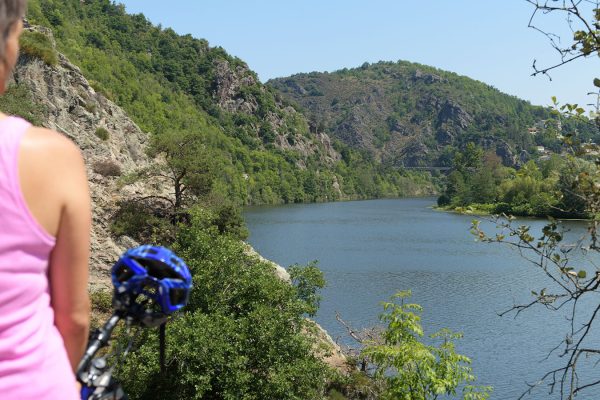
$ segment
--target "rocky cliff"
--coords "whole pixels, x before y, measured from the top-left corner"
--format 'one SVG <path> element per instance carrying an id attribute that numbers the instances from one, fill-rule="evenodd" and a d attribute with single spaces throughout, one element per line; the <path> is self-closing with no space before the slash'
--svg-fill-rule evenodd
<path id="1" fill-rule="evenodd" d="M 341 158 L 340 154 L 333 148 L 330 138 L 325 134 L 316 132 L 304 115 L 298 112 L 292 107 L 283 103 L 280 98 L 269 91 L 267 87 L 261 84 L 254 73 L 244 63 L 234 65 L 222 57 L 213 61 L 214 75 L 212 97 L 222 112 L 235 116 L 241 114 L 250 117 L 259 117 L 254 124 L 250 124 L 240 129 L 248 129 L 251 137 L 259 138 L 263 143 L 272 143 L 277 147 L 283 150 L 291 150 L 300 155 L 297 166 L 301 168 L 306 168 L 305 161 L 310 157 L 317 157 L 322 164 L 330 165 Z"/>
<path id="2" fill-rule="evenodd" d="M 119 107 L 92 88 L 77 66 L 70 63 L 63 55 L 59 54 L 57 66 L 50 66 L 40 59 L 23 54 L 20 58 L 12 78 L 14 82 L 28 87 L 33 94 L 34 99 L 45 111 L 45 126 L 62 133 L 74 141 L 81 149 L 86 163 L 92 199 L 93 224 L 92 229 L 91 284 L 92 288 L 107 286 L 109 282 L 109 269 L 121 253 L 127 248 L 136 243 L 126 237 L 118 239 L 110 236 L 110 221 L 119 200 L 135 196 L 143 196 L 162 192 L 161 187 L 151 187 L 138 183 L 123 186 L 119 177 L 133 173 L 136 169 L 150 166 L 154 161 L 147 157 L 144 150 L 148 140 L 148 134 L 143 132 Z"/>

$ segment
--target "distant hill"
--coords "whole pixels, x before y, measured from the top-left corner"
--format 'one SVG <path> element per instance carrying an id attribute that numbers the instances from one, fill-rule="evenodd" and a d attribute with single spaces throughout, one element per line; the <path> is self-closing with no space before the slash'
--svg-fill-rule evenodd
<path id="1" fill-rule="evenodd" d="M 382 168 L 364 153 L 352 149 L 340 142 L 335 143 L 327 135 L 311 126 L 306 117 L 272 89 L 262 84 L 244 61 L 230 55 L 221 47 L 211 47 L 206 40 L 176 34 L 172 29 L 153 25 L 142 15 L 127 15 L 124 7 L 109 0 L 30 0 L 28 18 L 32 24 L 46 26 L 52 30 L 57 49 L 79 67 L 94 89 L 122 107 L 145 132 L 160 135 L 175 131 L 195 132 L 202 136 L 215 162 L 218 178 L 214 188 L 219 194 L 242 204 L 324 201 L 328 200 L 426 194 L 432 192 L 433 188 L 426 175 L 412 175 L 404 171 Z M 351 158 L 342 159 L 341 151 L 354 153 Z"/>
<path id="2" fill-rule="evenodd" d="M 505 165 L 514 166 L 533 154 L 535 145 L 557 146 L 557 138 L 532 134 L 531 128 L 553 118 L 549 110 L 505 94 L 482 82 L 431 67 L 404 61 L 363 64 L 360 68 L 340 70 L 332 73 L 308 73 L 270 80 L 267 84 L 278 91 L 283 97 L 300 105 L 319 129 L 353 147 L 366 150 L 382 163 L 408 167 L 429 166 L 448 166 L 454 150 L 463 148 L 470 141 L 495 151 L 502 159 Z M 564 130 L 578 129 L 586 138 L 597 136 L 598 132 L 592 124 L 570 124 Z"/>

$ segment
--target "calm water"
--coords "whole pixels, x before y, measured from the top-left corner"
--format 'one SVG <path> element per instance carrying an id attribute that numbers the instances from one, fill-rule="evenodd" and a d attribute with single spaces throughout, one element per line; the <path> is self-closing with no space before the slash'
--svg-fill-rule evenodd
<path id="1" fill-rule="evenodd" d="M 564 338 L 568 328 L 563 317 L 540 309 L 527 312 L 515 319 L 511 316 L 499 317 L 497 313 L 505 310 L 515 303 L 531 300 L 531 290 L 540 290 L 547 282 L 534 268 L 506 246 L 477 243 L 469 232 L 471 217 L 432 211 L 433 199 L 388 200 L 249 208 L 244 214 L 251 233 L 249 241 L 262 255 L 284 266 L 317 260 L 326 277 L 328 284 L 316 319 L 334 338 L 339 337 L 341 342 L 350 343 L 343 328 L 335 319 L 336 310 L 355 327 L 373 326 L 382 307 L 378 304 L 400 290 L 409 289 L 413 290 L 413 300 L 424 307 L 423 324 L 428 334 L 444 326 L 465 333 L 457 349 L 473 359 L 473 368 L 479 383 L 494 386 L 493 399 L 514 399 L 527 389 L 525 382 L 534 382 L 558 362 L 555 357 L 541 363 L 549 351 Z M 553 398 L 541 388 L 528 398 L 534 399 Z M 583 223 L 570 223 L 575 236 L 586 228 Z M 544 222 L 530 220 L 533 229 L 539 229 Z M 599 397 L 580 395 L 578 399 Z"/>

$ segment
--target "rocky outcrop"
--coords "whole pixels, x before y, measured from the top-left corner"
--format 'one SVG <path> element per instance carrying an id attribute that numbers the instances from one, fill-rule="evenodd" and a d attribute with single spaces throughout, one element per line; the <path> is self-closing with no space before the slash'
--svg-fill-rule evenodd
<path id="1" fill-rule="evenodd" d="M 280 279 L 288 283 L 291 283 L 291 278 L 288 272 L 284 268 L 272 261 L 265 258 L 261 255 L 249 244 L 245 244 L 245 253 L 250 256 L 255 258 L 261 262 L 267 263 L 269 265 L 273 267 L 273 271 L 276 276 Z"/>
<path id="2" fill-rule="evenodd" d="M 428 84 L 438 83 L 440 82 L 444 82 L 447 81 L 438 75 L 430 73 L 423 72 L 422 70 L 418 69 L 414 72 L 413 79 L 416 80 L 421 80 Z"/>
<path id="3" fill-rule="evenodd" d="M 307 328 L 305 329 L 305 333 L 314 339 L 315 343 L 313 349 L 316 355 L 320 358 L 330 367 L 345 375 L 350 374 L 354 368 L 349 363 L 347 358 L 342 349 L 331 337 L 326 330 L 317 323 L 311 320 L 307 319 Z"/>
<path id="4" fill-rule="evenodd" d="M 24 55 L 20 58 L 13 75 L 13 80 L 30 88 L 35 98 L 47 111 L 45 126 L 61 133 L 73 140 L 81 149 L 86 163 L 92 200 L 93 223 L 91 235 L 91 288 L 105 287 L 109 285 L 109 269 L 126 248 L 134 246 L 135 242 L 125 237 L 117 240 L 110 235 L 110 221 L 119 201 L 134 196 L 143 196 L 162 193 L 163 189 L 158 186 L 151 187 L 138 183 L 125 186 L 121 185 L 122 177 L 132 173 L 137 169 L 151 166 L 153 161 L 146 156 L 145 149 L 148 139 L 148 134 L 143 132 L 126 114 L 121 108 L 93 89 L 77 67 L 69 62 L 63 55 L 59 55 L 59 63 L 55 66 L 49 66 L 39 59 Z"/>
<path id="5" fill-rule="evenodd" d="M 286 106 L 274 97 L 274 106 L 261 109 L 259 96 L 267 99 L 273 96 L 257 79 L 253 72 L 244 64 L 235 66 L 223 59 L 216 59 L 213 64 L 215 72 L 213 97 L 217 105 L 224 111 L 228 113 L 240 113 L 255 116 L 262 112 L 260 119 L 268 124 L 275 135 L 273 142 L 276 146 L 284 150 L 296 151 L 302 158 L 296 163 L 299 168 L 305 168 L 304 160 L 315 155 L 319 155 L 320 161 L 326 165 L 330 165 L 341 158 L 340 154 L 333 148 L 330 138 L 324 133 L 316 135 L 309 128 L 309 123 L 303 115 L 290 106 Z M 257 138 L 261 137 L 262 124 L 257 123 L 253 133 Z"/>
<path id="6" fill-rule="evenodd" d="M 485 149 L 494 151 L 501 159 L 503 164 L 510 167 L 517 167 L 522 164 L 521 159 L 523 156 L 523 151 L 521 154 L 517 155 L 509 143 L 504 140 L 496 138 L 489 138 L 481 141 L 480 145 Z"/>
<path id="7" fill-rule="evenodd" d="M 519 135 L 528 135 L 524 120 L 535 118 L 543 110 L 501 93 L 492 87 L 459 75 L 418 64 L 399 61 L 367 64 L 355 69 L 345 69 L 330 73 L 319 73 L 315 72 L 271 80 L 268 84 L 279 92 L 282 97 L 299 104 L 308 114 L 315 125 L 323 126 L 326 133 L 352 147 L 369 153 L 374 160 L 397 166 L 413 167 L 446 165 L 448 148 L 461 149 L 469 142 L 490 141 L 486 148 L 495 150 L 506 165 L 514 166 L 517 161 L 513 154 L 520 152 L 526 140 L 520 140 Z M 512 110 L 518 110 L 518 118 Z"/>
<path id="8" fill-rule="evenodd" d="M 437 117 L 437 121 L 438 125 L 445 124 L 450 124 L 454 125 L 458 128 L 465 129 L 469 126 L 473 119 L 462 107 L 459 103 L 451 99 L 446 99 L 442 105 L 441 105 L 439 113 Z"/>
<path id="9" fill-rule="evenodd" d="M 249 69 L 241 65 L 234 67 L 230 66 L 229 62 L 223 59 L 217 59 L 213 62 L 215 69 L 215 85 L 214 98 L 217 104 L 224 110 L 230 112 L 241 112 L 247 114 L 252 114 L 256 112 L 258 108 L 258 104 L 256 100 L 250 96 L 244 96 L 240 90 L 244 87 L 251 86 L 257 83 L 255 77 L 251 75 Z"/>

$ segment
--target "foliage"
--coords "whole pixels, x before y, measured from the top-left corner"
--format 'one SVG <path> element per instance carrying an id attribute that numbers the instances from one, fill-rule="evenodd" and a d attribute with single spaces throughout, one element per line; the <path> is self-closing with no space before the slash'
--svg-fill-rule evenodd
<path id="1" fill-rule="evenodd" d="M 90 292 L 90 297 L 91 305 L 92 309 L 96 312 L 103 313 L 112 313 L 113 309 L 112 302 L 112 293 L 104 290 L 95 290 Z"/>
<path id="2" fill-rule="evenodd" d="M 521 397 L 529 394 L 540 385 L 547 385 L 549 394 L 557 392 L 561 397 L 570 399 L 583 395 L 594 397 L 594 390 L 600 382 L 592 376 L 600 351 L 594 339 L 597 335 L 598 294 L 600 286 L 597 264 L 599 211 L 600 207 L 599 146 L 588 138 L 582 138 L 575 129 L 562 137 L 566 149 L 561 171 L 555 181 L 556 190 L 560 193 L 560 201 L 562 209 L 572 214 L 589 218 L 587 233 L 571 242 L 566 239 L 566 228 L 552 217 L 539 233 L 532 231 L 530 226 L 517 224 L 514 217 L 506 215 L 490 219 L 498 228 L 494 234 L 488 235 L 476 219 L 472 224 L 472 233 L 481 241 L 487 243 L 502 243 L 515 248 L 546 278 L 540 282 L 540 287 L 531 291 L 532 301 L 522 304 L 516 304 L 501 315 L 513 312 L 516 316 L 534 307 L 543 307 L 564 317 L 567 322 L 566 333 L 560 343 L 550 350 L 547 359 L 556 352 L 562 361 L 562 365 L 547 372 L 536 382 L 528 384 L 529 388 Z M 546 74 L 551 70 L 579 58 L 599 53 L 600 9 L 597 2 L 566 1 L 554 2 L 528 0 L 534 7 L 529 26 L 543 33 L 561 56 L 559 63 L 539 69 L 534 62 L 534 74 Z M 567 24 L 573 34 L 572 42 L 563 48 L 560 38 L 539 26 L 539 16 L 550 14 L 565 15 Z M 575 104 L 560 105 L 554 97 L 554 114 L 561 120 L 590 122 L 583 116 L 584 109 Z M 557 175 L 554 166 L 561 164 L 560 160 L 554 160 L 553 164 L 541 168 L 541 175 Z M 536 180 L 540 171 L 532 171 L 531 167 L 527 175 Z M 594 78 L 594 85 L 600 88 L 600 80 Z M 597 111 L 591 115 L 599 123 Z"/>
<path id="3" fill-rule="evenodd" d="M 170 211 L 160 199 L 148 198 L 146 199 L 140 199 L 123 201 L 118 204 L 118 208 L 112 218 L 111 227 L 111 233 L 116 237 L 125 235 L 130 237 L 141 243 L 153 243 L 167 245 L 173 241 L 177 232 L 177 227 L 171 219 L 171 215 Z"/>
<path id="4" fill-rule="evenodd" d="M 344 161 L 335 161 L 330 158 L 326 148 L 310 130 L 306 118 L 283 102 L 275 91 L 259 83 L 255 73 L 249 70 L 244 62 L 227 54 L 221 47 L 210 47 L 206 40 L 178 35 L 172 30 L 153 25 L 142 15 L 127 15 L 123 6 L 107 0 L 78 1 L 30 0 L 28 15 L 31 23 L 45 25 L 53 30 L 58 50 L 66 54 L 70 61 L 78 65 L 94 89 L 120 105 L 142 129 L 166 141 L 183 132 L 201 135 L 205 148 L 200 156 L 209 155 L 213 167 L 212 188 L 215 193 L 239 205 L 252 204 L 308 202 L 425 193 L 433 193 L 432 183 L 421 174 L 408 174 L 379 167 L 373 159 L 357 157 L 350 166 Z M 235 111 L 218 103 L 219 78 L 224 73 L 241 82 L 235 89 L 234 99 L 252 106 Z M 281 140 L 298 147 L 284 150 L 276 144 Z M 282 123 L 270 123 L 274 118 Z"/>
<path id="5" fill-rule="evenodd" d="M 19 41 L 20 47 L 22 53 L 33 57 L 39 58 L 47 64 L 53 66 L 58 63 L 58 55 L 49 37 L 41 32 L 24 31 L 20 37 Z"/>
<path id="6" fill-rule="evenodd" d="M 238 207 L 231 203 L 226 201 L 222 201 L 218 205 L 213 207 L 214 215 L 213 223 L 217 228 L 220 234 L 228 234 L 235 238 L 243 240 L 247 239 L 249 233 L 244 221 L 240 207 Z"/>
<path id="7" fill-rule="evenodd" d="M 104 141 L 106 141 L 109 139 L 110 135 L 107 129 L 102 127 L 98 127 L 95 132 L 95 135 L 99 138 Z"/>
<path id="8" fill-rule="evenodd" d="M 2 96 L 0 96 L 0 109 L 6 114 L 19 116 L 25 119 L 34 125 L 41 126 L 46 122 L 47 109 L 35 100 L 29 87 L 25 83 L 11 84 Z"/>
<path id="9" fill-rule="evenodd" d="M 566 1 L 555 4 L 537 0 L 526 0 L 535 7 L 531 16 L 529 26 L 545 35 L 549 40 L 552 46 L 560 56 L 560 62 L 550 66 L 538 68 L 534 60 L 534 75 L 545 74 L 554 69 L 580 58 L 592 55 L 600 56 L 600 8 L 597 2 Z M 570 40 L 561 40 L 560 36 L 540 25 L 544 22 L 539 20 L 539 17 L 551 13 L 564 15 L 569 28 L 573 35 Z M 600 87 L 600 83 L 596 84 L 594 79 L 594 85 Z M 554 24 L 551 29 L 556 29 Z M 576 109 L 577 105 L 572 108 Z"/>
<path id="10" fill-rule="evenodd" d="M 338 377 L 331 384 L 332 387 L 329 393 L 329 400 L 337 399 L 337 398 L 346 400 L 349 399 L 372 400 L 378 399 L 385 385 L 383 381 L 374 379 L 368 374 L 362 371 L 353 370 L 347 375 Z M 353 360 L 349 359 L 351 365 Z"/>
<path id="11" fill-rule="evenodd" d="M 314 261 L 306 266 L 293 265 L 288 269 L 292 282 L 298 293 L 298 298 L 305 302 L 306 308 L 306 313 L 309 317 L 313 317 L 316 313 L 319 307 L 321 297 L 318 293 L 319 290 L 325 287 L 325 281 L 323 273 L 317 266 L 315 261 Z"/>
<path id="12" fill-rule="evenodd" d="M 366 345 L 361 355 L 368 357 L 376 367 L 376 376 L 385 380 L 387 384 L 380 398 L 385 399 L 404 399 L 409 400 L 434 399 L 441 395 L 456 395 L 456 390 L 463 384 L 463 399 L 487 399 L 491 391 L 490 387 L 475 387 L 470 384 L 476 380 L 471 370 L 469 358 L 455 352 L 454 341 L 463 335 L 443 329 L 429 337 L 434 341 L 438 341 L 440 345 L 426 344 L 420 340 L 424 333 L 420 322 L 422 309 L 418 304 L 405 303 L 405 299 L 411 296 L 410 290 L 393 295 L 392 301 L 383 303 L 384 311 L 380 319 L 388 325 L 383 334 L 383 343 L 374 342 Z"/>
<path id="13" fill-rule="evenodd" d="M 598 166 L 590 160 L 579 156 L 565 146 L 563 156 L 556 155 L 529 161 L 516 170 L 502 166 L 493 154 L 488 153 L 484 155 L 481 149 L 469 151 L 468 147 L 464 152 L 457 153 L 452 164 L 453 171 L 449 174 L 444 191 L 438 199 L 438 205 L 459 211 L 469 208 L 481 210 L 485 208 L 488 214 L 506 214 L 543 217 L 548 216 L 578 218 L 589 217 L 590 211 L 585 203 L 584 185 L 589 188 L 592 184 L 590 180 L 597 172 Z M 476 157 L 465 164 L 465 157 Z M 487 204 L 484 208 L 476 205 Z"/>
<path id="14" fill-rule="evenodd" d="M 219 235 L 215 226 L 207 226 L 205 210 L 192 210 L 190 225 L 182 226 L 174 246 L 177 253 L 185 260 L 192 271 L 194 287 L 186 310 L 167 325 L 167 369 L 161 374 L 158 363 L 157 332 L 146 330 L 136 337 L 137 350 L 128 359 L 119 374 L 132 399 L 168 398 L 173 399 L 319 399 L 323 397 L 328 369 L 313 355 L 311 338 L 302 334 L 305 321 L 302 315 L 306 310 L 306 304 L 295 288 L 277 278 L 270 265 L 246 254 L 242 243 L 225 235 Z"/>
<path id="15" fill-rule="evenodd" d="M 190 131 L 185 132 L 179 131 L 171 131 L 153 136 L 147 151 L 150 156 L 155 157 L 161 154 L 166 162 L 163 166 L 154 166 L 143 173 L 148 179 L 159 178 L 166 178 L 173 191 L 173 198 L 171 202 L 174 212 L 179 212 L 185 206 L 192 204 L 197 198 L 208 194 L 211 190 L 214 177 L 212 162 L 212 156 L 206 149 L 204 139 L 201 134 Z"/>
<path id="16" fill-rule="evenodd" d="M 94 172 L 106 177 L 115 177 L 120 176 L 122 172 L 120 166 L 115 162 L 109 159 L 107 160 L 97 161 L 91 166 Z"/>
<path id="17" fill-rule="evenodd" d="M 112 304 L 112 294 L 109 290 L 101 289 L 94 289 L 89 292 L 91 307 L 90 331 L 100 327 L 105 321 L 108 316 L 112 315 L 114 310 Z"/>

